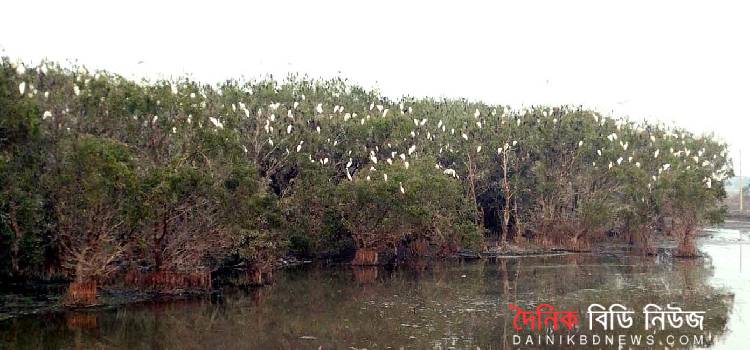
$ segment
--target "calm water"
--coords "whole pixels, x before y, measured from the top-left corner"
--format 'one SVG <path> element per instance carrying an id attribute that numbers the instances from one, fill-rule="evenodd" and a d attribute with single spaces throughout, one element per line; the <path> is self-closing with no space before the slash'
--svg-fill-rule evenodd
<path id="1" fill-rule="evenodd" d="M 442 263 L 396 270 L 307 267 L 281 272 L 275 284 L 261 289 L 224 289 L 221 298 L 205 298 L 196 300 L 132 305 L 111 310 L 69 312 L 16 318 L 0 322 L 0 347 L 28 349 L 44 348 L 213 349 L 483 349 L 519 348 L 513 344 L 512 314 L 506 306 L 511 302 L 529 308 L 540 303 L 550 303 L 560 308 L 580 311 L 582 327 L 587 328 L 586 309 L 590 303 L 620 303 L 638 311 L 646 304 L 676 304 L 687 310 L 706 311 L 703 332 L 684 329 L 675 334 L 704 335 L 704 346 L 720 349 L 747 349 L 750 344 L 750 273 L 750 247 L 747 228 L 709 230 L 713 236 L 701 240 L 701 248 L 711 257 L 697 260 L 678 260 L 662 257 L 635 257 L 616 254 L 583 254 L 499 259 L 493 262 L 460 263 Z M 641 315 L 637 313 L 634 325 L 625 335 L 654 334 L 643 330 Z M 659 333 L 655 341 L 665 341 Z"/>

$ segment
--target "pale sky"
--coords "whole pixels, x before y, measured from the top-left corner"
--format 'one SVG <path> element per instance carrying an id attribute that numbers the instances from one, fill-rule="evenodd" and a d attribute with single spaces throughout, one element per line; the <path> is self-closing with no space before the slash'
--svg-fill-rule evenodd
<path id="1" fill-rule="evenodd" d="M 750 174 L 750 87 L 750 3 L 739 1 L 490 1 L 419 2 L 395 1 L 223 1 L 137 1 L 112 4 L 108 1 L 7 1 L 3 4 L 0 25 L 0 54 L 35 63 L 46 57 L 58 61 L 74 59 L 90 68 L 105 69 L 131 77 L 165 77 L 189 74 L 201 81 L 213 83 L 232 77 L 262 77 L 270 73 L 281 79 L 290 71 L 324 78 L 339 75 L 368 88 L 376 87 L 391 98 L 403 95 L 461 97 L 501 104 L 565 104 L 584 105 L 616 116 L 672 122 L 698 132 L 713 132 L 730 143 L 735 165 L 739 148 L 745 149 L 743 174 Z"/>

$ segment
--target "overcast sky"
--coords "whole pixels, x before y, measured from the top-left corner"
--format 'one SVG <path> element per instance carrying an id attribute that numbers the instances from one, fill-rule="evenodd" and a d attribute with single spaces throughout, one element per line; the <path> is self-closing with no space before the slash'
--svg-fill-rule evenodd
<path id="1" fill-rule="evenodd" d="M 488 2 L 456 1 L 452 3 L 392 1 L 272 1 L 237 3 L 222 0 L 166 2 L 153 0 L 112 3 L 105 1 L 5 1 L 0 27 L 1 54 L 35 63 L 46 57 L 58 61 L 73 59 L 89 67 L 105 69 L 129 76 L 165 77 L 188 74 L 204 82 L 217 82 L 230 77 L 284 76 L 291 71 L 318 77 L 342 76 L 365 87 L 376 87 L 392 98 L 403 95 L 463 97 L 501 104 L 565 104 L 584 105 L 616 116 L 673 122 L 697 132 L 713 132 L 731 145 L 734 159 L 740 147 L 745 150 L 744 174 L 750 174 L 750 87 L 750 6 L 740 1 L 620 1 L 496 1 Z"/>

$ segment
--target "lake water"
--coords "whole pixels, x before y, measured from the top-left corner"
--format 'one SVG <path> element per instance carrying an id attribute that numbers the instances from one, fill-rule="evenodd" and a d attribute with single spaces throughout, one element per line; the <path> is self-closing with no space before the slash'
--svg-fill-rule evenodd
<path id="1" fill-rule="evenodd" d="M 184 301 L 150 302 L 104 310 L 66 312 L 18 317 L 0 322 L 0 348 L 143 349 L 486 349 L 542 348 L 546 346 L 517 344 L 518 339 L 544 334 L 537 331 L 515 331 L 508 302 L 530 309 L 541 303 L 549 303 L 560 309 L 579 311 L 581 329 L 559 334 L 654 336 L 654 348 L 710 347 L 720 349 L 748 349 L 750 344 L 750 245 L 747 227 L 731 222 L 721 228 L 707 231 L 711 236 L 699 239 L 701 248 L 709 257 L 703 259 L 681 260 L 663 256 L 651 257 L 627 256 L 617 253 L 575 254 L 529 257 L 513 257 L 489 261 L 423 264 L 395 270 L 307 266 L 280 272 L 274 285 L 248 290 L 224 288 L 221 295 Z M 649 303 L 665 306 L 670 303 L 692 311 L 705 311 L 704 330 L 684 328 L 670 331 L 644 331 L 641 309 Z M 591 303 L 606 305 L 619 303 L 636 311 L 634 325 L 626 330 L 589 332 L 586 311 Z M 691 342 L 684 346 L 676 339 L 681 335 L 690 336 Z M 701 343 L 694 342 L 697 336 L 703 336 Z M 670 344 L 669 333 L 675 338 Z"/>

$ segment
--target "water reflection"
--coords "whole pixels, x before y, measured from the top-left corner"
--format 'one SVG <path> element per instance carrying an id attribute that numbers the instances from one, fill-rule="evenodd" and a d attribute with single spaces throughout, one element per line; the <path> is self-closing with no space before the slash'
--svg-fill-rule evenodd
<path id="1" fill-rule="evenodd" d="M 584 316 L 589 303 L 624 304 L 638 311 L 649 303 L 663 305 L 673 303 L 690 310 L 706 311 L 704 324 L 706 339 L 704 345 L 736 346 L 750 343 L 747 334 L 734 335 L 749 326 L 750 320 L 742 318 L 750 306 L 747 299 L 750 288 L 746 278 L 738 291 L 743 295 L 735 300 L 733 296 L 737 275 L 722 269 L 733 258 L 729 253 L 736 245 L 709 245 L 705 247 L 712 259 L 677 260 L 654 257 L 584 254 L 511 258 L 469 263 L 420 263 L 392 271 L 377 268 L 325 267 L 310 266 L 280 273 L 275 284 L 257 289 L 225 289 L 221 298 L 206 298 L 187 301 L 134 305 L 114 310 L 18 318 L 0 323 L 1 340 L 12 348 L 246 349 L 343 349 L 349 348 L 482 349 L 513 348 L 512 314 L 506 306 L 510 302 L 528 308 L 541 303 L 550 303 L 560 308 L 574 310 Z M 629 333 L 646 334 L 637 318 Z M 581 325 L 587 326 L 585 317 L 581 317 Z"/>

